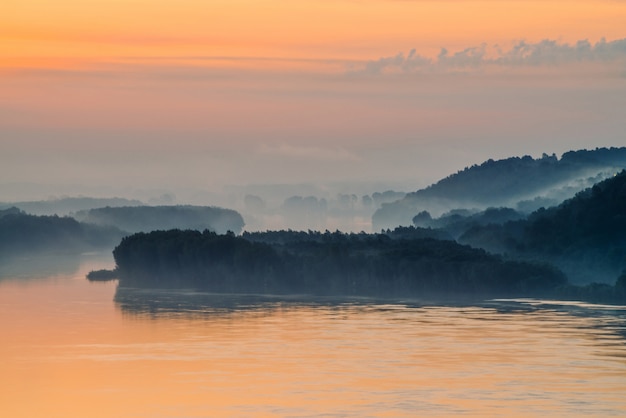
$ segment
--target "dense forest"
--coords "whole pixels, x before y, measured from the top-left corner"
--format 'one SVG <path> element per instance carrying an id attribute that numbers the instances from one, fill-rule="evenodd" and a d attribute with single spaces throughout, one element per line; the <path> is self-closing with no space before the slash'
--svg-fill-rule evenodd
<path id="1" fill-rule="evenodd" d="M 27 214 L 17 208 L 11 208 L 0 211 L 0 258 L 18 254 L 44 252 L 82 252 L 96 249 L 113 248 L 125 234 L 117 228 L 92 225 L 81 223 L 70 217 L 48 216 L 39 216 Z"/>
<path id="2" fill-rule="evenodd" d="M 495 161 L 491 159 L 479 165 L 474 165 L 447 177 L 428 187 L 406 195 L 403 199 L 384 205 L 373 214 L 372 221 L 374 230 L 393 228 L 399 225 L 410 225 L 414 216 L 423 211 L 428 211 L 437 215 L 452 209 L 466 208 L 509 207 L 525 212 L 531 212 L 539 208 L 556 205 L 580 191 L 610 176 L 626 167 L 626 147 L 621 148 L 598 148 L 594 150 L 571 151 L 563 154 L 560 159 L 553 155 L 535 159 L 529 156 L 509 158 Z"/>
<path id="3" fill-rule="evenodd" d="M 174 288 L 187 288 L 230 293 L 347 295 L 376 296 L 426 296 L 473 297 L 496 296 L 503 297 L 548 295 L 555 296 L 558 288 L 567 285 L 566 277 L 559 271 L 547 265 L 506 260 L 480 250 L 448 241 L 425 238 L 394 238 L 385 234 L 306 233 L 287 231 L 274 232 L 266 241 L 256 233 L 254 240 L 232 234 L 219 235 L 212 232 L 171 230 L 136 234 L 124 238 L 114 252 L 121 287 Z"/>
<path id="4" fill-rule="evenodd" d="M 497 253 L 506 253 L 513 256 L 529 259 L 539 259 L 553 263 L 565 271 L 572 281 L 579 283 L 595 281 L 602 282 L 612 282 L 618 274 L 626 268 L 626 170 L 579 193 L 574 197 L 555 207 L 537 210 L 526 219 L 496 224 L 483 225 L 475 224 L 459 237 L 459 241 Z"/>
<path id="5" fill-rule="evenodd" d="M 181 206 L 141 206 L 107 207 L 78 212 L 75 217 L 82 222 L 100 225 L 113 226 L 128 232 L 148 232 L 154 230 L 181 229 L 194 229 L 201 230 L 208 229 L 220 233 L 225 233 L 229 231 L 236 233 L 240 233 L 244 225 L 244 221 L 241 215 L 234 210 L 205 206 L 179 205 Z"/>

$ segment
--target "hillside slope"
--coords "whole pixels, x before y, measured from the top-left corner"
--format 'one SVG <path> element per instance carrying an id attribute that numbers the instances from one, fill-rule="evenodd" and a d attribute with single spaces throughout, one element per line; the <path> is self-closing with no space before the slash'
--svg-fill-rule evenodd
<path id="1" fill-rule="evenodd" d="M 597 281 L 611 283 L 626 267 L 626 170 L 579 193 L 574 197 L 553 208 L 539 210 L 533 213 L 525 220 L 510 222 L 500 225 L 477 225 L 469 230 L 459 238 L 460 242 L 491 251 L 547 261 L 551 262 L 563 269 L 574 283 Z"/>
<path id="2" fill-rule="evenodd" d="M 510 158 L 496 161 L 489 160 L 479 165 L 474 165 L 445 178 L 428 187 L 406 195 L 403 199 L 384 205 L 374 213 L 372 220 L 374 230 L 393 228 L 399 225 L 410 225 L 414 216 L 425 210 L 437 215 L 451 209 L 466 208 L 484 209 L 488 207 L 510 207 L 528 213 L 542 207 L 553 206 L 600 181 L 611 176 L 626 167 L 626 147 L 620 148 L 598 148 L 594 150 L 571 151 L 563 154 L 560 159 L 553 155 L 535 159 L 529 156 Z"/>

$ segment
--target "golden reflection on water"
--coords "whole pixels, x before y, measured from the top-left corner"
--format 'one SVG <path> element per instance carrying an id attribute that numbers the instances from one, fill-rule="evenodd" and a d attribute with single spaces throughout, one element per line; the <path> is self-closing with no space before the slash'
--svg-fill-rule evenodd
<path id="1" fill-rule="evenodd" d="M 273 301 L 235 310 L 188 305 L 180 309 L 133 310 L 113 302 L 116 283 L 87 283 L 82 270 L 58 280 L 0 281 L 0 326 L 3 334 L 0 349 L 0 415 L 8 417 L 284 417 L 351 416 L 355 417 L 446 416 L 626 416 L 626 378 L 625 311 L 606 312 L 558 307 L 498 303 L 481 307 L 412 306 L 387 304 L 320 304 Z"/>

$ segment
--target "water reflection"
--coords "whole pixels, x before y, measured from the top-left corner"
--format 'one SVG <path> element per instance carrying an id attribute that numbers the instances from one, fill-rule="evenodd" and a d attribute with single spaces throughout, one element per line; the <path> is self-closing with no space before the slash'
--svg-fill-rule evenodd
<path id="1" fill-rule="evenodd" d="M 474 304 L 441 304 L 415 300 L 321 299 L 198 294 L 189 292 L 145 291 L 116 288 L 116 283 L 90 283 L 83 278 L 86 271 L 102 266 L 82 265 L 77 273 L 62 279 L 34 281 L 32 286 L 23 286 L 15 281 L 0 282 L 0 328 L 4 332 L 0 349 L 0 409 L 3 415 L 14 417 L 261 417 L 315 417 L 319 416 L 368 417 L 460 416 L 471 417 L 500 416 L 515 417 L 542 416 L 573 417 L 624 416 L 626 412 L 626 339 L 623 332 L 626 321 L 623 308 L 549 301 L 521 300 L 484 301 Z"/>
<path id="2" fill-rule="evenodd" d="M 621 350 L 626 348 L 626 306 L 600 305 L 571 301 L 556 301 L 525 299 L 489 300 L 471 304 L 443 304 L 414 300 L 381 300 L 362 298 L 329 297 L 325 298 L 304 296 L 219 294 L 183 291 L 118 288 L 115 295 L 116 306 L 126 318 L 158 320 L 214 320 L 218 317 L 225 317 L 232 321 L 247 321 L 253 316 L 257 318 L 269 318 L 284 315 L 298 315 L 304 312 L 329 320 L 347 320 L 374 316 L 377 321 L 383 321 L 392 325 L 411 326 L 421 330 L 434 327 L 439 336 L 450 329 L 459 334 L 475 332 L 481 339 L 487 330 L 512 331 L 504 336 L 514 340 L 517 334 L 547 337 L 554 335 L 564 338 L 584 336 L 591 345 L 604 348 L 602 354 L 624 356 L 626 352 L 617 354 L 609 349 Z"/>
<path id="3" fill-rule="evenodd" d="M 200 318 L 207 316 L 234 314 L 245 311 L 269 312 L 293 308 L 326 309 L 338 309 L 342 308 L 361 309 L 365 310 L 374 305 L 382 311 L 386 309 L 380 300 L 369 298 L 323 297 L 303 295 L 272 295 L 250 294 L 224 294 L 179 290 L 145 289 L 126 288 L 118 287 L 114 299 L 117 307 L 127 316 L 145 317 L 155 319 L 165 319 L 173 317 Z M 402 306 L 422 306 L 414 300 L 410 305 L 403 304 Z M 389 309 L 396 309 L 399 304 L 389 305 Z"/>
<path id="4" fill-rule="evenodd" d="M 134 323 L 169 324 L 192 338 L 181 339 L 176 346 L 153 345 L 118 348 L 120 352 L 106 361 L 147 360 L 147 355 L 155 361 L 187 361 L 197 366 L 184 374 L 190 380 L 207 388 L 218 382 L 229 396 L 240 396 L 223 412 L 227 415 L 310 416 L 604 416 L 621 416 L 626 410 L 626 402 L 621 395 L 626 388 L 626 350 L 624 328 L 626 317 L 624 308 L 570 302 L 523 300 L 496 300 L 473 304 L 444 305 L 413 301 L 390 301 L 292 298 L 201 294 L 161 291 L 157 293 L 118 288 L 116 295 L 117 307 Z M 246 379 L 258 382 L 264 387 L 252 387 L 249 396 L 232 389 Z M 268 402 L 256 398 L 260 393 L 268 397 Z"/>
<path id="5" fill-rule="evenodd" d="M 504 303 L 509 302 L 529 306 L 534 310 L 552 312 L 552 315 L 566 316 L 573 317 L 572 322 L 581 321 L 581 329 L 586 329 L 603 331 L 607 331 L 614 335 L 615 339 L 626 340 L 626 306 L 618 305 L 610 305 L 594 304 L 586 302 L 575 301 L 542 300 L 524 299 L 516 300 L 496 300 L 495 303 Z"/>
<path id="6" fill-rule="evenodd" d="M 156 319 L 169 317 L 173 314 L 195 317 L 205 314 L 228 313 L 245 310 L 272 310 L 278 307 L 340 307 L 366 311 L 374 307 L 378 313 L 391 312 L 408 309 L 445 307 L 471 317 L 474 313 L 479 312 L 477 320 L 488 321 L 499 321 L 511 314 L 527 314 L 548 313 L 550 317 L 573 316 L 583 317 L 587 319 L 598 318 L 603 325 L 608 318 L 620 324 L 626 317 L 626 306 L 593 304 L 588 302 L 529 299 L 503 299 L 464 301 L 438 301 L 413 299 L 386 299 L 363 297 L 290 295 L 240 294 L 206 293 L 189 290 L 143 289 L 118 287 L 114 298 L 116 306 L 125 314 L 138 316 L 145 315 Z M 624 330 L 616 324 L 615 331 Z M 484 315 L 487 311 L 498 315 Z"/>

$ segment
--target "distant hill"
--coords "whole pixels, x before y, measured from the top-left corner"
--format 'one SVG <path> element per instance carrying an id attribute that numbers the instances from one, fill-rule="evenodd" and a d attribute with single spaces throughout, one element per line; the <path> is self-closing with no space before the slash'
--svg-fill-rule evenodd
<path id="1" fill-rule="evenodd" d="M 495 161 L 491 159 L 479 165 L 474 165 L 445 178 L 426 188 L 407 194 L 404 198 L 392 203 L 385 204 L 373 214 L 372 221 L 374 230 L 393 228 L 399 225 L 411 225 L 413 217 L 424 210 L 437 215 L 452 209 L 467 208 L 484 209 L 488 207 L 508 207 L 528 213 L 541 207 L 553 206 L 572 196 L 576 193 L 626 168 L 626 147 L 621 148 L 601 148 L 566 152 L 560 158 L 544 154 L 542 158 L 535 159 L 529 156 L 509 158 Z"/>
<path id="2" fill-rule="evenodd" d="M 435 230 L 447 233 L 452 239 L 456 239 L 472 228 L 478 225 L 486 225 L 495 224 L 500 225 L 510 221 L 526 219 L 527 215 L 510 208 L 488 208 L 483 211 L 453 210 L 444 214 L 438 218 L 432 218 L 428 212 L 424 211 L 416 215 L 413 219 L 413 224 L 418 228 L 431 228 Z"/>
<path id="3" fill-rule="evenodd" d="M 551 262 L 561 268 L 573 282 L 613 282 L 626 267 L 626 170 L 583 191 L 556 207 L 536 211 L 525 220 L 508 222 L 501 225 L 475 225 L 459 238 L 460 242 L 491 251 Z"/>
<path id="4" fill-rule="evenodd" d="M 141 206 L 111 207 L 97 208 L 79 212 L 74 215 L 79 221 L 98 225 L 114 226 L 120 229 L 131 233 L 157 230 L 180 229 L 209 230 L 220 233 L 231 231 L 235 233 L 240 233 L 244 225 L 244 221 L 241 215 L 234 210 L 204 206 Z"/>
<path id="5" fill-rule="evenodd" d="M 70 253 L 83 252 L 92 250 L 113 248 L 125 234 L 117 228 L 91 225 L 81 223 L 70 217 L 46 216 L 39 216 L 27 214 L 16 208 L 0 210 L 0 259 L 16 255 L 31 254 L 43 252 Z"/>
<path id="6" fill-rule="evenodd" d="M 111 198 L 75 197 L 67 197 L 63 198 L 53 199 L 38 201 L 29 201 L 5 203 L 0 203 L 0 209 L 15 207 L 33 215 L 69 215 L 75 212 L 101 207 L 136 206 L 144 205 L 141 201 L 115 197 Z"/>

